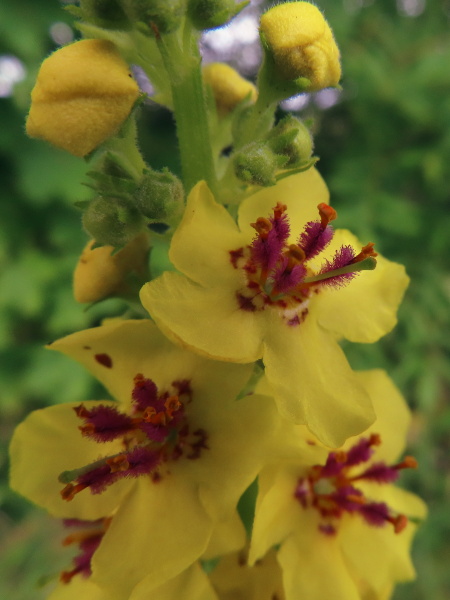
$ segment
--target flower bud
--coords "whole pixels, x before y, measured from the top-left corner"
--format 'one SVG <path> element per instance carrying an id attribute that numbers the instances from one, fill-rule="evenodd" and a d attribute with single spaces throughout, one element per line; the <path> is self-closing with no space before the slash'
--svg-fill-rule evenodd
<path id="1" fill-rule="evenodd" d="M 276 181 L 275 176 L 278 170 L 285 165 L 288 159 L 286 157 L 277 155 L 272 151 L 268 145 L 258 142 L 253 142 L 246 146 L 240 151 L 234 155 L 233 160 L 234 172 L 237 178 L 248 184 L 264 186 L 268 186 L 275 185 Z"/>
<path id="2" fill-rule="evenodd" d="M 131 20 L 141 22 L 148 26 L 151 32 L 154 26 L 159 33 L 165 34 L 177 30 L 181 24 L 185 9 L 184 4 L 184 0 L 123 0 L 123 5 L 126 12 Z"/>
<path id="3" fill-rule="evenodd" d="M 138 210 L 131 202 L 122 198 L 114 198 L 98 196 L 92 200 L 83 215 L 83 224 L 88 233 L 100 244 L 118 247 L 123 246 L 139 233 L 143 225 L 141 216 Z"/>
<path id="4" fill-rule="evenodd" d="M 204 66 L 202 71 L 204 82 L 211 87 L 216 105 L 218 115 L 222 117 L 228 114 L 240 103 L 248 97 L 253 104 L 257 99 L 257 89 L 253 84 L 245 79 L 234 69 L 230 66 L 224 63 L 211 63 Z"/>
<path id="5" fill-rule="evenodd" d="M 184 190 L 181 181 L 167 169 L 160 172 L 153 171 L 145 175 L 135 193 L 134 197 L 137 206 L 143 215 L 155 222 L 166 222 L 182 212 L 184 204 Z"/>
<path id="6" fill-rule="evenodd" d="M 127 30 L 131 28 L 131 24 L 122 8 L 120 0 L 80 0 L 80 5 L 79 14 L 82 19 L 95 25 L 106 29 L 119 30 Z"/>
<path id="7" fill-rule="evenodd" d="M 96 241 L 92 240 L 84 248 L 74 272 L 73 283 L 74 296 L 76 301 L 82 303 L 96 302 L 102 299 L 115 295 L 126 295 L 130 287 L 130 277 L 144 282 L 147 277 L 148 265 L 149 239 L 147 233 L 141 233 L 124 246 L 121 250 L 113 254 L 114 246 L 105 246 L 92 248 Z"/>
<path id="8" fill-rule="evenodd" d="M 287 168 L 297 167 L 311 158 L 313 147 L 313 139 L 307 127 L 298 119 L 289 114 L 277 124 L 267 137 L 267 141 L 269 146 L 276 154 L 285 156 L 288 160 L 284 166 Z"/>
<path id="9" fill-rule="evenodd" d="M 250 3 L 248 0 L 236 4 L 234 0 L 188 0 L 188 5 L 187 9 L 188 15 L 195 27 L 200 30 L 209 29 L 223 26 L 241 11 L 246 6 Z"/>
<path id="10" fill-rule="evenodd" d="M 26 129 L 29 136 L 43 139 L 77 156 L 84 156 L 88 154 L 117 131 L 128 116 L 139 94 L 139 87 L 132 77 L 128 67 L 113 44 L 109 41 L 93 39 L 79 41 L 59 49 L 42 63 L 35 86 L 31 95 L 32 102 L 26 125 Z"/>
<path id="11" fill-rule="evenodd" d="M 306 91 L 315 91 L 332 86 L 337 86 L 341 75 L 341 69 L 339 59 L 339 51 L 330 28 L 319 9 L 308 2 L 288 2 L 271 8 L 261 17 L 260 30 L 263 43 L 267 52 L 272 56 L 279 76 L 283 79 L 292 81 L 301 78 L 306 78 L 310 83 Z"/>

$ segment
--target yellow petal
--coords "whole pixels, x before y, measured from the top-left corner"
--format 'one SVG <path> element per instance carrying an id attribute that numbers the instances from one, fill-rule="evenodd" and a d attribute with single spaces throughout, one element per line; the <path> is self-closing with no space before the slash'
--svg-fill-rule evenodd
<path id="1" fill-rule="evenodd" d="M 318 319 L 320 324 L 328 330 L 353 342 L 373 343 L 391 330 L 397 323 L 396 313 L 409 281 L 403 266 L 389 261 L 381 256 L 377 256 L 377 268 L 373 271 L 364 271 L 360 273 L 344 288 L 322 290 L 316 299 Z M 362 246 L 355 236 L 346 230 L 337 230 L 332 242 L 326 251 L 327 256 L 332 256 L 333 252 L 342 245 L 352 245 L 358 254 Z"/>
<path id="2" fill-rule="evenodd" d="M 377 369 L 355 373 L 356 378 L 365 389 L 371 398 L 376 416 L 376 419 L 369 429 L 361 435 L 366 436 L 375 433 L 380 434 L 382 442 L 375 450 L 374 461 L 384 461 L 391 465 L 403 452 L 406 442 L 406 437 L 411 421 L 411 413 L 405 400 L 394 383 L 389 377 L 385 371 Z M 357 442 L 356 438 L 352 437 L 343 445 L 346 450 Z"/>
<path id="3" fill-rule="evenodd" d="M 182 221 L 173 236 L 170 251 L 170 257 L 175 267 L 195 282 L 210 286 L 220 283 L 227 285 L 228 281 L 236 279 L 235 270 L 231 264 L 229 252 L 240 248 L 250 241 L 240 234 L 236 225 L 229 213 L 224 207 L 216 202 L 205 182 L 199 182 L 190 192 Z"/>
<path id="4" fill-rule="evenodd" d="M 210 579 L 218 593 L 220 600 L 283 600 L 284 596 L 281 578 L 281 570 L 276 560 L 276 551 L 271 551 L 254 566 L 247 566 L 246 561 L 246 553 L 243 551 L 223 557 L 210 575 Z"/>
<path id="5" fill-rule="evenodd" d="M 152 578 L 147 576 L 136 586 L 128 600 L 219 600 L 210 583 L 207 575 L 197 562 L 177 576 L 158 587 L 151 592 L 148 591 L 152 586 Z"/>
<path id="6" fill-rule="evenodd" d="M 262 334 L 264 322 L 264 313 L 253 313 L 239 309 L 235 294 L 239 286 L 204 288 L 173 272 L 166 272 L 162 276 L 151 282 L 144 285 L 140 292 L 141 301 L 152 317 L 166 334 L 172 334 L 172 339 L 177 340 L 185 346 L 203 355 L 222 360 L 246 363 L 259 359 L 262 354 Z"/>
<path id="7" fill-rule="evenodd" d="M 204 452 L 199 460 L 174 465 L 173 470 L 181 476 L 199 482 L 199 494 L 204 505 L 211 517 L 223 520 L 234 510 L 241 495 L 254 480 L 265 463 L 272 458 L 281 433 L 282 423 L 271 398 L 252 394 L 236 401 L 223 396 L 218 388 L 217 394 L 212 397 L 211 392 L 205 402 L 197 403 L 195 397 L 192 403 L 192 409 L 197 404 L 198 416 L 192 415 L 192 425 L 204 428 L 208 435 L 208 443 L 209 450 Z"/>
<path id="8" fill-rule="evenodd" d="M 269 551 L 271 547 L 280 544 L 291 534 L 295 527 L 295 523 L 298 519 L 300 507 L 299 503 L 295 500 L 294 493 L 301 468 L 296 464 L 289 463 L 265 469 L 259 479 L 259 488 L 249 556 L 249 564 L 252 565 Z"/>
<path id="9" fill-rule="evenodd" d="M 130 403 L 134 377 L 138 372 L 154 380 L 158 387 L 167 389 L 174 379 L 189 377 L 193 367 L 200 359 L 174 346 L 158 329 L 155 324 L 148 320 L 117 320 L 110 324 L 78 332 L 56 341 L 48 347 L 63 353 L 85 366 L 94 376 L 98 378 L 114 397 L 125 403 Z"/>
<path id="10" fill-rule="evenodd" d="M 380 594 L 388 586 L 397 582 L 410 580 L 415 577 L 415 571 L 410 556 L 410 547 L 416 527 L 410 523 L 401 533 L 396 534 L 389 525 L 379 528 L 369 526 L 360 519 L 350 517 L 342 528 L 341 543 L 342 551 L 349 568 L 356 578 L 365 582 L 375 593 Z"/>
<path id="11" fill-rule="evenodd" d="M 229 519 L 215 523 L 211 538 L 202 558 L 204 560 L 215 559 L 213 558 L 239 550 L 245 546 L 246 542 L 246 532 L 243 524 L 237 512 L 234 511 Z"/>
<path id="12" fill-rule="evenodd" d="M 317 529 L 317 525 L 314 519 L 310 522 L 306 518 L 302 522 L 302 528 L 297 530 L 296 534 L 287 539 L 282 545 L 278 553 L 278 561 L 283 571 L 283 580 L 286 600 L 311 599 L 360 600 L 360 596 L 344 562 L 338 541 L 335 537 L 322 535 Z M 303 509 L 299 505 L 299 510 Z"/>
<path id="13" fill-rule="evenodd" d="M 82 437 L 78 428 L 81 422 L 72 409 L 79 404 L 65 404 L 34 411 L 16 429 L 10 446 L 11 464 L 10 484 L 13 489 L 47 510 L 54 516 L 61 518 L 74 518 L 86 520 L 93 520 L 109 516 L 117 507 L 133 485 L 131 481 L 121 480 L 100 494 L 92 494 L 87 490 L 82 491 L 69 502 L 62 499 L 60 493 L 64 486 L 58 481 L 58 477 L 62 472 L 83 467 L 97 460 L 101 451 L 104 455 L 117 453 L 124 449 L 119 441 L 103 443 L 101 447 L 95 442 Z M 89 409 L 99 403 L 90 401 L 82 403 Z M 106 405 L 117 406 L 114 402 L 101 402 Z"/>
<path id="14" fill-rule="evenodd" d="M 77 575 L 67 584 L 59 583 L 52 593 L 48 596 L 48 600 L 109 600 L 108 595 L 96 585 L 91 582 L 89 578 L 84 578 L 83 576 Z"/>
<path id="15" fill-rule="evenodd" d="M 243 201 L 239 209 L 239 228 L 247 236 L 248 244 L 255 235 L 255 231 L 250 225 L 259 217 L 266 217 L 272 213 L 272 209 L 280 202 L 288 207 L 287 213 L 291 227 L 290 243 L 296 243 L 305 225 L 309 221 L 319 220 L 317 205 L 322 202 L 329 203 L 329 194 L 327 186 L 316 168 L 312 167 L 306 171 L 284 178 L 274 186 L 260 190 Z"/>
<path id="16" fill-rule="evenodd" d="M 267 334 L 263 359 L 266 367 L 266 376 L 273 389 L 274 395 L 282 415 L 298 424 L 306 424 L 308 428 L 322 443 L 330 447 L 339 447 L 349 437 L 362 432 L 374 421 L 375 417 L 369 396 L 352 371 L 342 350 L 332 336 L 315 323 L 315 312 L 311 309 L 304 322 L 297 326 L 288 326 L 280 320 L 272 321 L 270 330 Z"/>
<path id="17" fill-rule="evenodd" d="M 149 592 L 178 574 L 194 562 L 202 555 L 208 544 L 213 525 L 199 501 L 195 483 L 187 482 L 169 475 L 157 483 L 153 483 L 147 478 L 139 479 L 133 493 L 128 496 L 121 504 L 92 559 L 92 581 L 108 591 L 111 600 L 122 600 L 128 598 L 134 588 L 144 577 L 148 576 Z"/>

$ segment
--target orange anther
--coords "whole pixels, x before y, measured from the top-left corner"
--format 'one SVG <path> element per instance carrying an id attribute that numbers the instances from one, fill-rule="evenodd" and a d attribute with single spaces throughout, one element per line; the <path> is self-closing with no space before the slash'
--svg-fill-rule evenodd
<path id="1" fill-rule="evenodd" d="M 167 416 L 171 419 L 172 419 L 173 415 L 173 413 L 180 409 L 181 405 L 181 403 L 178 396 L 174 395 L 167 398 L 164 404 L 166 409 Z"/>
<path id="2" fill-rule="evenodd" d="M 418 461 L 412 456 L 406 456 L 401 462 L 394 466 L 395 469 L 399 469 L 412 468 L 414 469 L 418 467 Z"/>
<path id="3" fill-rule="evenodd" d="M 378 256 L 378 253 L 374 251 L 374 247 L 375 243 L 370 242 L 362 248 L 360 253 L 352 260 L 352 264 L 359 262 L 369 257 L 374 257 L 374 258 Z"/>
<path id="4" fill-rule="evenodd" d="M 166 425 L 166 413 L 161 411 L 162 412 L 156 412 L 156 409 L 153 407 L 147 407 L 143 414 L 143 421 L 151 423 L 157 425 L 161 424 Z"/>
<path id="5" fill-rule="evenodd" d="M 106 460 L 106 464 L 110 467 L 110 472 L 113 473 L 123 471 L 129 469 L 130 465 L 125 455 L 121 455 L 119 456 L 113 457 Z"/>
<path id="6" fill-rule="evenodd" d="M 291 244 L 290 246 L 289 244 L 288 254 L 290 258 L 295 260 L 296 263 L 299 263 L 305 260 L 306 256 L 306 255 L 303 249 L 299 246 L 295 244 Z"/>
<path id="7" fill-rule="evenodd" d="M 377 433 L 372 433 L 370 436 L 369 440 L 369 444 L 372 446 L 377 446 L 381 445 L 381 436 Z"/>
<path id="8" fill-rule="evenodd" d="M 278 202 L 276 206 L 273 209 L 274 213 L 274 217 L 275 219 L 279 219 L 282 215 L 287 210 L 287 206 L 286 205 L 281 203 L 282 202 Z"/>
<path id="9" fill-rule="evenodd" d="M 346 499 L 352 502 L 362 505 L 366 504 L 366 500 L 364 496 L 360 496 L 355 494 L 348 494 L 346 497 Z"/>
<path id="10" fill-rule="evenodd" d="M 73 409 L 78 417 L 81 418 L 88 418 L 89 416 L 89 412 L 82 403 L 78 406 L 73 408 Z"/>
<path id="11" fill-rule="evenodd" d="M 95 427 L 92 423 L 88 423 L 85 425 L 81 426 L 80 425 L 78 429 L 80 430 L 83 436 L 88 437 L 92 435 L 95 431 Z"/>
<path id="12" fill-rule="evenodd" d="M 321 218 L 321 225 L 323 229 L 332 221 L 337 218 L 337 213 L 335 209 L 325 203 L 320 203 L 318 206 L 319 214 Z"/>
<path id="13" fill-rule="evenodd" d="M 408 523 L 408 519 L 405 515 L 401 514 L 391 520 L 394 527 L 394 532 L 397 534 L 403 531 L 407 525 Z"/>
<path id="14" fill-rule="evenodd" d="M 259 217 L 255 223 L 251 223 L 251 227 L 253 227 L 261 238 L 266 238 L 268 234 L 272 228 L 272 225 L 269 219 L 263 217 Z"/>
<path id="15" fill-rule="evenodd" d="M 83 490 L 87 487 L 85 484 L 80 484 L 74 485 L 70 483 L 63 488 L 60 492 L 62 499 L 66 500 L 67 501 L 71 501 L 75 496 L 75 495 Z"/>

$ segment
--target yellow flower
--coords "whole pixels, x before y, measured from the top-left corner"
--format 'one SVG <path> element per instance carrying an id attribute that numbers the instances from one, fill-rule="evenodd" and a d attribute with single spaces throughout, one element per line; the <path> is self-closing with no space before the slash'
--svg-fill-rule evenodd
<path id="1" fill-rule="evenodd" d="M 359 270 L 358 258 L 351 248 L 360 248 L 358 240 L 346 230 L 333 232 L 327 222 L 333 210 L 324 203 L 328 200 L 328 190 L 315 168 L 310 170 L 284 179 L 274 186 L 257 192 L 242 203 L 239 210 L 238 226 L 223 206 L 217 204 L 205 184 L 200 182 L 190 194 L 184 217 L 172 240 L 170 258 L 180 273 L 168 272 L 142 287 L 140 300 L 165 333 L 198 353 L 217 359 L 245 363 L 263 358 L 267 376 L 282 414 L 298 423 L 306 424 L 324 444 L 335 447 L 368 427 L 374 418 L 369 397 L 354 375 L 338 342 L 341 336 L 355 342 L 373 342 L 392 329 L 396 322 L 396 310 L 409 280 L 402 267 L 379 256 L 376 271 L 359 273 L 346 287 L 341 287 L 352 274 L 333 276 L 335 266 L 348 263 L 344 269 Z M 327 244 L 328 260 L 321 257 Z M 324 216 L 318 221 L 318 203 Z"/>
<path id="2" fill-rule="evenodd" d="M 289 2 L 275 6 L 262 15 L 260 28 L 263 41 L 271 53 L 276 65 L 284 79 L 293 80 L 300 78 L 307 78 L 310 82 L 307 91 L 316 91 L 329 86 L 337 86 L 341 75 L 341 69 L 339 59 L 339 51 L 330 28 L 319 9 L 314 5 L 308 2 Z"/>
<path id="3" fill-rule="evenodd" d="M 279 545 L 277 559 L 282 569 L 286 600 L 308 599 L 359 600 L 363 598 L 385 598 L 397 582 L 412 579 L 415 575 L 409 554 L 410 545 L 417 526 L 408 518 L 424 518 L 426 511 L 423 502 L 416 496 L 392 485 L 402 469 L 417 466 L 410 456 L 393 465 L 403 450 L 410 416 L 406 403 L 387 375 L 381 370 L 357 373 L 357 377 L 370 395 L 377 414 L 377 420 L 362 436 L 348 440 L 343 447 L 331 453 L 302 426 L 295 426 L 285 435 L 291 437 L 292 453 L 285 461 L 265 469 L 259 478 L 259 493 L 257 501 L 250 554 L 250 565 L 274 546 Z"/>
<path id="4" fill-rule="evenodd" d="M 148 591 L 162 584 L 203 556 L 207 558 L 243 547 L 245 534 L 236 510 L 238 500 L 273 452 L 273 434 L 279 431 L 280 424 L 270 398 L 254 394 L 235 401 L 250 375 L 251 367 L 207 360 L 174 346 L 148 321 L 123 321 L 73 334 L 54 343 L 51 347 L 68 355 L 87 367 L 119 401 L 95 401 L 55 406 L 34 412 L 17 429 L 11 444 L 11 484 L 14 489 L 59 518 L 94 520 L 112 516 L 112 520 L 92 558 L 92 583 L 107 591 L 112 599 L 128 599 L 133 587 L 148 575 Z"/>
<path id="5" fill-rule="evenodd" d="M 148 235 L 144 233 L 135 238 L 119 251 L 113 254 L 114 248 L 110 246 L 103 246 L 93 249 L 94 240 L 89 241 L 81 255 L 74 272 L 73 284 L 74 296 L 77 302 L 84 303 L 95 302 L 117 293 L 126 294 L 130 289 L 130 282 L 127 281 L 127 277 L 137 277 L 142 281 L 147 273 L 147 260 L 149 248 L 149 242 Z"/>
<path id="6" fill-rule="evenodd" d="M 128 67 L 113 44 L 109 41 L 92 39 L 79 41 L 61 48 L 56 51 L 42 63 L 35 86 L 31 95 L 32 102 L 26 125 L 28 136 L 43 139 L 77 156 L 85 156 L 116 132 L 129 114 L 139 94 L 139 87 L 132 77 Z"/>
<path id="7" fill-rule="evenodd" d="M 235 69 L 224 63 L 211 63 L 204 66 L 202 70 L 204 82 L 211 87 L 219 116 L 225 116 L 234 109 L 237 105 L 248 97 L 252 102 L 256 102 L 257 94 L 256 87 L 250 82 L 244 79 Z"/>

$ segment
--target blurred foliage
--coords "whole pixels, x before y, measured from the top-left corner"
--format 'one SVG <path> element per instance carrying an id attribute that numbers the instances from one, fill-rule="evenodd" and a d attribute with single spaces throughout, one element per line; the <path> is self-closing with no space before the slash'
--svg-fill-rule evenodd
<path id="1" fill-rule="evenodd" d="M 340 45 L 344 67 L 343 90 L 338 103 L 323 112 L 312 101 L 301 115 L 314 120 L 319 168 L 331 189 L 333 205 L 339 210 L 339 225 L 351 228 L 364 242 L 373 240 L 384 255 L 405 265 L 412 281 L 399 316 L 399 326 L 378 345 L 345 345 L 354 368 L 386 367 L 410 402 L 415 412 L 409 450 L 419 458 L 420 470 L 403 476 L 405 484 L 425 498 L 430 508 L 429 520 L 420 530 L 413 550 L 419 580 L 397 588 L 395 600 L 444 600 L 450 597 L 450 512 L 447 507 L 450 494 L 450 437 L 448 304 L 450 293 L 450 276 L 448 270 L 450 215 L 448 208 L 448 165 L 450 161 L 450 3 L 446 0 L 320 0 L 316 3 L 324 10 Z M 53 574 L 69 562 L 69 556 L 58 556 L 59 529 L 47 517 L 7 490 L 7 444 L 15 425 L 31 410 L 53 403 L 100 397 L 102 393 L 80 367 L 61 356 L 42 350 L 43 343 L 98 322 L 101 317 L 121 311 L 120 303 L 109 301 L 86 311 L 71 298 L 71 272 L 86 240 L 74 203 L 89 194 L 81 184 L 85 170 L 84 162 L 25 137 L 23 126 L 30 91 L 41 59 L 56 46 L 48 30 L 53 22 L 71 22 L 56 0 L 7 0 L 0 4 L 0 55 L 18 56 L 27 70 L 26 79 L 15 87 L 13 98 L 0 98 L 0 170 L 2 181 L 0 211 L 0 359 L 1 396 L 0 465 L 3 477 L 0 489 L 0 531 L 3 541 L 0 558 L 0 596 L 13 600 L 37 600 L 46 595 L 35 587 L 39 579 Z M 171 114 L 149 107 L 142 116 L 142 145 L 151 167 L 177 169 Z M 421 14 L 408 16 L 407 7 Z"/>

